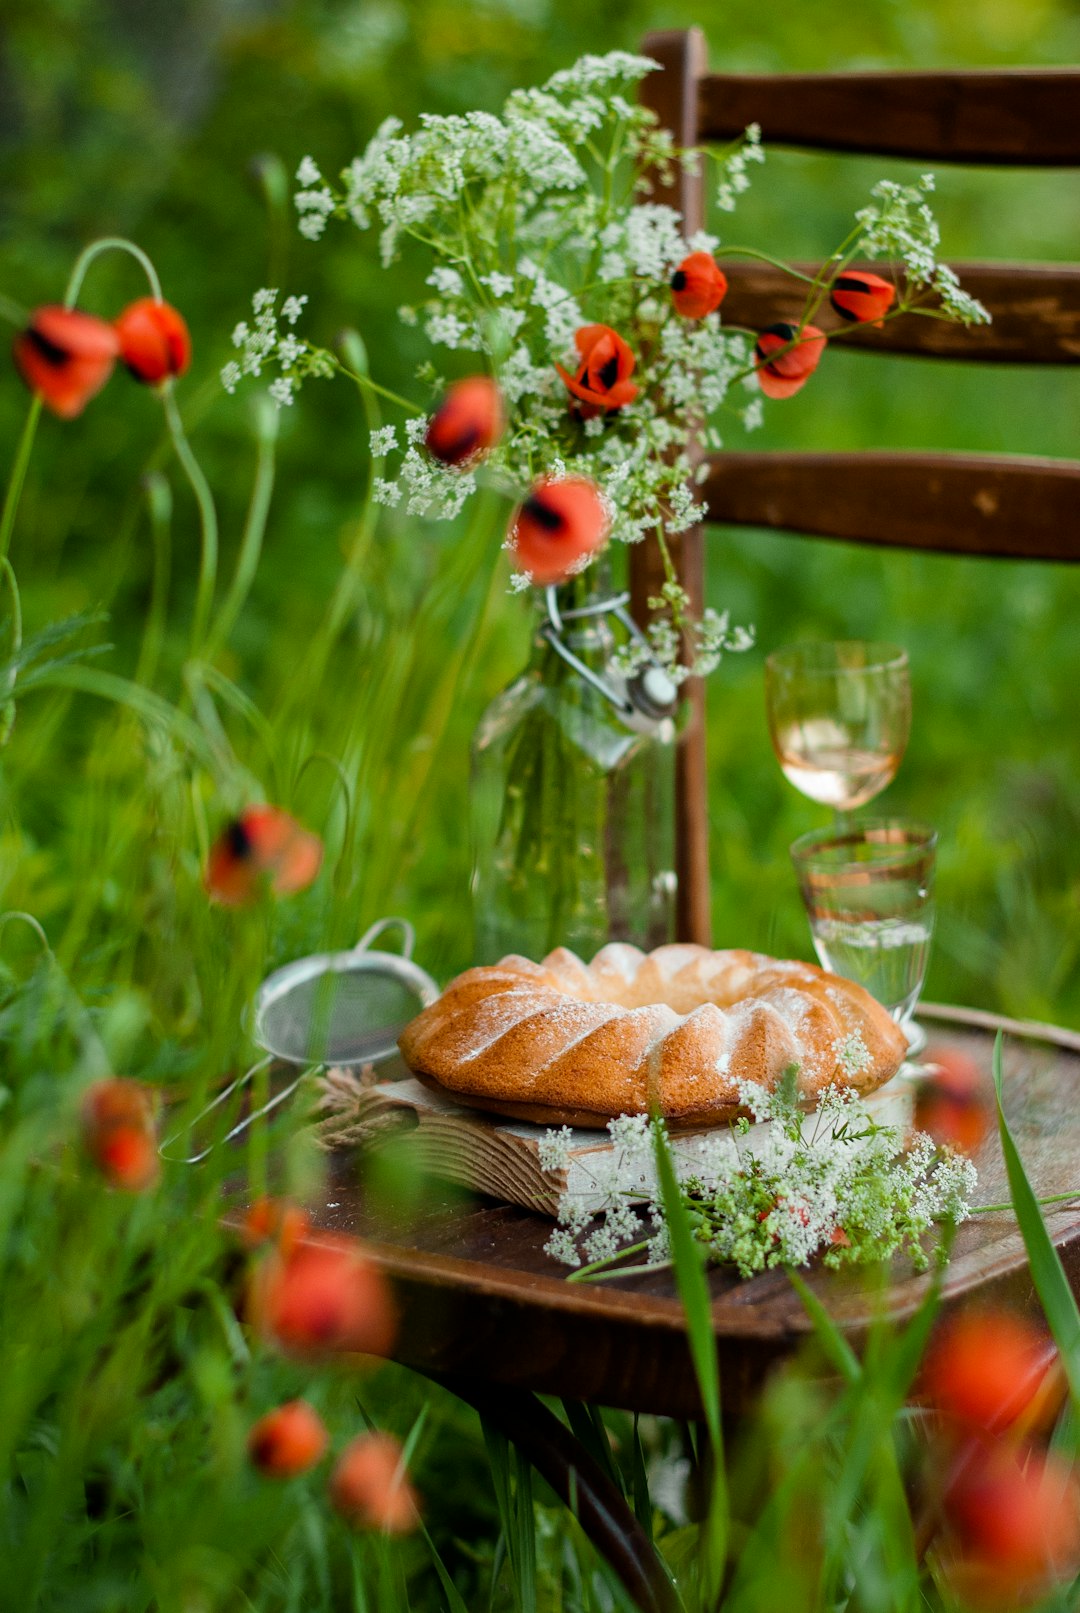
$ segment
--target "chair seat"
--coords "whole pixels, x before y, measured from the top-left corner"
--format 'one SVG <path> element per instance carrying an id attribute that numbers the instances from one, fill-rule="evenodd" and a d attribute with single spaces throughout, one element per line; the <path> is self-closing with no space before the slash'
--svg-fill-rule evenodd
<path id="1" fill-rule="evenodd" d="M 446 1194 L 429 1203 L 420 1220 L 396 1228 L 363 1203 L 349 1154 L 334 1155 L 326 1202 L 311 1207 L 315 1226 L 356 1233 L 370 1242 L 374 1259 L 391 1279 L 403 1310 L 396 1358 L 425 1373 L 683 1418 L 699 1417 L 700 1405 L 686 1343 L 683 1315 L 670 1273 L 627 1274 L 601 1283 L 566 1283 L 565 1269 L 543 1253 L 552 1222 L 523 1210 Z M 1080 1186 L 1080 1034 L 1045 1026 L 1030 1026 L 972 1010 L 928 1005 L 920 1016 L 935 1042 L 968 1051 L 989 1072 L 994 1035 L 1006 1030 L 1005 1108 L 1038 1195 L 1048 1197 Z M 743 1281 L 726 1269 L 709 1273 L 725 1410 L 736 1414 L 752 1400 L 770 1366 L 797 1349 L 811 1329 L 806 1314 L 782 1270 Z M 975 1215 L 960 1229 L 943 1288 L 946 1306 L 974 1291 L 1025 1301 L 1031 1292 L 1023 1242 L 1012 1214 Z M 879 1301 L 858 1274 L 817 1270 L 809 1280 L 839 1325 L 857 1342 Z M 1080 1200 L 1048 1213 L 1048 1225 L 1076 1286 L 1080 1287 Z M 897 1260 L 888 1289 L 888 1310 L 898 1320 L 914 1312 L 930 1279 Z M 979 1154 L 977 1203 L 1004 1203 L 1009 1197 L 1000 1147 L 994 1135 Z"/>

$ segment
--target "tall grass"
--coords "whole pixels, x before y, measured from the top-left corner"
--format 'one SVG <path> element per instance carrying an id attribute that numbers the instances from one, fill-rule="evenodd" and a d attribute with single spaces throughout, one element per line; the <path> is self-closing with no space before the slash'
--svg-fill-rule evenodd
<path id="1" fill-rule="evenodd" d="M 6 72 L 24 91 L 4 111 L 20 120 L 18 234 L 0 241 L 6 291 L 26 302 L 55 298 L 72 241 L 138 217 L 196 331 L 196 375 L 177 396 L 194 456 L 207 466 L 221 528 L 214 589 L 205 555 L 206 506 L 172 456 L 165 420 L 118 378 L 80 424 L 37 423 L 11 379 L 0 385 L 4 456 L 23 495 L 4 504 L 0 730 L 0 1607 L 84 1613 L 480 1609 L 608 1613 L 620 1595 L 575 1523 L 505 1442 L 445 1393 L 390 1365 L 367 1376 L 277 1358 L 241 1324 L 244 1260 L 220 1219 L 262 1172 L 277 1191 L 317 1195 L 323 1166 L 298 1107 L 242 1155 L 216 1151 L 198 1171 L 173 1163 L 148 1197 L 110 1193 L 78 1147 L 78 1105 L 88 1082 L 114 1072 L 152 1084 L 182 1132 L 219 1082 L 251 1061 L 247 1008 L 267 970 L 306 951 L 350 944 L 377 916 L 404 910 L 418 924 L 420 960 L 441 979 L 469 961 L 466 743 L 485 701 L 518 667 L 527 624 L 503 594 L 495 503 L 450 531 L 392 517 L 375 527 L 363 502 L 368 418 L 362 397 L 331 388 L 281 418 L 222 401 L 214 372 L 260 272 L 261 222 L 242 175 L 254 145 L 280 135 L 286 171 L 309 144 L 346 161 L 384 111 L 457 110 L 609 42 L 632 46 L 645 24 L 673 19 L 652 4 L 485 6 L 485 24 L 443 1 L 382 9 L 385 29 L 349 58 L 353 7 L 281 8 L 280 26 L 237 23 L 218 58 L 182 4 L 174 9 L 224 87 L 199 126 L 160 112 L 156 78 L 90 7 L 51 1 L 14 16 Z M 802 634 L 896 637 L 912 651 L 916 699 L 913 748 L 887 802 L 930 816 L 942 827 L 942 912 L 930 992 L 1066 1022 L 1080 1014 L 1075 722 L 1075 580 L 1054 569 L 871 555 L 767 534 L 711 535 L 714 602 L 757 624 L 761 649 Z M 882 1322 L 860 1360 L 805 1290 L 817 1341 L 810 1355 L 773 1379 L 751 1423 L 725 1425 L 701 1268 L 674 1215 L 677 1266 L 707 1418 L 694 1430 L 615 1412 L 569 1412 L 654 1538 L 687 1608 L 909 1610 L 957 1606 L 926 1546 L 918 1502 L 923 1422 L 906 1404 L 937 1298 L 899 1333 Z M 769 425 L 774 442 L 940 445 L 1069 453 L 1074 378 L 956 374 L 839 358 L 827 388 Z M 712 695 L 711 810 L 719 941 L 805 954 L 807 940 L 785 854 L 813 810 L 785 787 L 767 746 L 757 654 L 724 668 Z M 970 5 L 931 8 L 702 8 L 717 64 L 780 67 L 885 58 L 893 64 L 1075 55 L 1074 21 L 1062 5 L 1002 0 L 972 37 Z M 278 1486 L 250 1469 L 244 1437 L 258 1414 L 298 1393 L 318 1406 L 337 1448 L 371 1421 L 406 1440 L 428 1531 L 399 1542 L 352 1534 L 327 1506 L 324 1470 Z M 287 808 L 325 837 L 325 871 L 304 896 L 235 913 L 208 905 L 201 879 L 208 845 L 229 814 L 263 796 Z M 943 180 L 945 223 L 968 252 L 1065 255 L 1075 246 L 1055 176 Z M 407 372 L 417 357 L 391 315 L 417 288 L 380 281 L 344 242 L 316 273 L 282 234 L 278 215 L 270 284 L 321 292 L 326 330 L 362 319 L 374 363 Z M 774 156 L 745 231 L 795 255 L 811 250 L 866 189 L 821 159 Z M 1003 1142 L 1036 1286 L 1076 1393 L 1077 1312 L 1002 1118 Z M 86 294 L 95 308 L 134 294 L 127 266 L 97 263 Z M 58 164 L 54 132 L 71 116 L 86 139 Z M 1053 1440 L 1074 1458 L 1077 1423 L 1065 1415 Z M 1044 1605 L 1076 1605 L 1068 1585 Z"/>

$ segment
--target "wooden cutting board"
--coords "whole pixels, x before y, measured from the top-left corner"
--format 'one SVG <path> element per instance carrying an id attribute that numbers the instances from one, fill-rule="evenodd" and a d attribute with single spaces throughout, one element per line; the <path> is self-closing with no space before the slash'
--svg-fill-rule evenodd
<path id="1" fill-rule="evenodd" d="M 584 1212 L 593 1213 L 606 1202 L 613 1188 L 637 1202 L 650 1198 L 653 1184 L 638 1170 L 625 1168 L 607 1130 L 569 1129 L 566 1166 L 547 1163 L 544 1142 L 550 1128 L 481 1114 L 410 1078 L 351 1089 L 335 1083 L 333 1071 L 328 1081 L 333 1117 L 324 1127 L 324 1140 L 338 1149 L 346 1144 L 371 1149 L 399 1141 L 404 1130 L 410 1133 L 410 1157 L 417 1169 L 487 1196 L 554 1217 L 563 1198 L 569 1196 Z M 903 1127 L 911 1120 L 913 1086 L 902 1073 L 864 1101 L 881 1122 Z M 693 1175 L 703 1146 L 715 1148 L 718 1138 L 735 1153 L 736 1143 L 733 1134 L 716 1128 L 700 1133 L 679 1133 L 671 1139 L 672 1152 L 679 1175 Z M 753 1133 L 766 1134 L 772 1122 L 750 1127 Z"/>

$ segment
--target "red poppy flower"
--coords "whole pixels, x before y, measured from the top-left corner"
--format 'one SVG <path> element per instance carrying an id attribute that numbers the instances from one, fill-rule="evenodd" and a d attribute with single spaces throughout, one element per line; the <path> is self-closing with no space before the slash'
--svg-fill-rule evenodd
<path id="1" fill-rule="evenodd" d="M 913 1120 L 916 1129 L 927 1132 L 939 1146 L 947 1146 L 967 1154 L 976 1153 L 993 1124 L 993 1098 L 989 1083 L 974 1061 L 963 1053 L 946 1049 L 928 1052 L 924 1065 L 926 1074 L 917 1087 Z"/>
<path id="2" fill-rule="evenodd" d="M 140 1082 L 125 1078 L 109 1078 L 94 1083 L 87 1091 L 82 1104 L 82 1138 L 87 1153 L 109 1184 L 124 1191 L 141 1192 L 153 1186 L 160 1174 L 160 1159 L 157 1148 L 151 1093 Z"/>
<path id="3" fill-rule="evenodd" d="M 429 422 L 425 438 L 426 447 L 433 457 L 449 466 L 466 466 L 499 442 L 506 424 L 501 394 L 495 381 L 485 376 L 475 376 L 456 382 L 449 388 L 443 401 Z"/>
<path id="4" fill-rule="evenodd" d="M 327 1448 L 328 1438 L 326 1428 L 315 1410 L 304 1400 L 294 1400 L 275 1409 L 257 1421 L 250 1431 L 247 1444 L 249 1456 L 254 1466 L 266 1476 L 277 1478 L 293 1477 L 308 1470 L 320 1460 Z"/>
<path id="5" fill-rule="evenodd" d="M 728 287 L 727 278 L 710 253 L 702 251 L 689 254 L 679 265 L 670 282 L 675 309 L 681 316 L 693 319 L 703 318 L 718 307 L 726 294 Z"/>
<path id="6" fill-rule="evenodd" d="M 113 326 L 93 316 L 55 305 L 36 309 L 26 330 L 16 337 L 13 350 L 15 362 L 27 386 L 40 395 L 46 407 L 62 419 L 74 419 L 109 380 L 119 348 L 119 338 Z"/>
<path id="7" fill-rule="evenodd" d="M 263 805 L 249 808 L 227 826 L 211 848 L 205 875 L 205 886 L 213 899 L 225 905 L 243 905 L 256 899 L 267 882 L 276 895 L 294 894 L 310 885 L 317 876 L 322 861 L 322 845 L 319 837 L 303 829 L 289 814 L 280 809 Z"/>
<path id="8" fill-rule="evenodd" d="M 948 1482 L 942 1503 L 946 1529 L 942 1555 L 947 1577 L 966 1605 L 1014 1610 L 1044 1593 L 1054 1581 L 1073 1577 L 1080 1566 L 1080 1498 L 1075 1471 L 1054 1455 L 999 1444 L 991 1446 L 976 1442 L 963 1449 Z"/>
<path id="9" fill-rule="evenodd" d="M 353 1527 L 374 1529 L 393 1534 L 406 1533 L 417 1527 L 420 1518 L 417 1498 L 405 1474 L 402 1449 L 395 1437 L 385 1433 L 370 1433 L 358 1437 L 347 1446 L 336 1465 L 330 1481 L 330 1495 L 333 1506 Z"/>
<path id="10" fill-rule="evenodd" d="M 798 392 L 818 365 L 826 344 L 825 334 L 812 325 L 803 326 L 802 333 L 790 323 L 780 322 L 769 327 L 761 333 L 755 346 L 759 386 L 766 396 L 776 399 L 788 398 Z"/>
<path id="11" fill-rule="evenodd" d="M 950 1422 L 976 1430 L 998 1432 L 1014 1423 L 1038 1395 L 1057 1354 L 1052 1342 L 1031 1324 L 1004 1310 L 969 1310 L 948 1321 L 934 1338 L 920 1374 L 919 1398 L 943 1414 Z"/>
<path id="12" fill-rule="evenodd" d="M 170 377 L 182 375 L 190 363 L 191 343 L 187 325 L 178 311 L 166 302 L 149 297 L 135 301 L 123 310 L 114 323 L 120 344 L 120 357 L 132 375 L 144 384 L 157 384 Z"/>
<path id="13" fill-rule="evenodd" d="M 533 583 L 543 586 L 559 583 L 580 569 L 585 561 L 604 544 L 610 527 L 610 518 L 599 488 L 589 478 L 568 477 L 560 480 L 546 478 L 536 483 L 515 514 L 509 533 L 509 546 L 518 567 L 527 574 Z"/>
<path id="14" fill-rule="evenodd" d="M 847 270 L 834 281 L 830 293 L 830 301 L 836 312 L 847 321 L 857 323 L 870 323 L 880 328 L 883 318 L 895 300 L 895 287 L 888 281 L 871 272 Z"/>
<path id="15" fill-rule="evenodd" d="M 580 328 L 575 334 L 574 341 L 581 358 L 576 376 L 572 377 L 557 363 L 555 367 L 567 388 L 582 403 L 577 412 L 585 419 L 621 408 L 636 397 L 639 389 L 629 378 L 636 366 L 636 359 L 628 344 L 611 328 L 601 323 Z"/>
<path id="16" fill-rule="evenodd" d="M 240 1234 L 245 1244 L 252 1250 L 274 1241 L 282 1254 L 286 1255 L 310 1232 L 310 1219 L 303 1210 L 287 1202 L 269 1197 L 261 1197 L 248 1208 L 240 1228 Z"/>
<path id="17" fill-rule="evenodd" d="M 396 1330 L 396 1314 L 385 1282 L 357 1241 L 342 1234 L 319 1233 L 312 1239 L 266 1253 L 255 1268 L 250 1289 L 249 1311 L 256 1329 L 285 1352 L 301 1356 L 343 1352 L 386 1356 L 391 1348 Z"/>

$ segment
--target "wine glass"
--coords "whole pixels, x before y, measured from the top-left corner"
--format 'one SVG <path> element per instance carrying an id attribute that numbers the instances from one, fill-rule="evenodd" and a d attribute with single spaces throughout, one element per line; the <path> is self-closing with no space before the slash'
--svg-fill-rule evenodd
<path id="1" fill-rule="evenodd" d="M 909 1057 L 923 1048 L 926 1035 L 913 1019 L 925 975 L 934 924 L 934 876 L 936 832 L 928 826 L 903 818 L 869 818 L 849 830 L 812 832 L 793 842 L 791 853 L 819 961 L 824 968 L 858 982 L 889 1010 L 909 1039 Z"/>
<path id="2" fill-rule="evenodd" d="M 803 642 L 775 651 L 766 660 L 766 700 L 771 739 L 784 774 L 808 798 L 835 808 L 842 823 L 845 815 L 877 796 L 893 779 L 904 753 L 910 731 L 910 686 L 907 654 L 895 646 L 874 641 Z"/>

